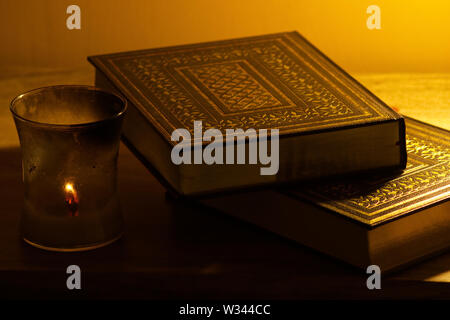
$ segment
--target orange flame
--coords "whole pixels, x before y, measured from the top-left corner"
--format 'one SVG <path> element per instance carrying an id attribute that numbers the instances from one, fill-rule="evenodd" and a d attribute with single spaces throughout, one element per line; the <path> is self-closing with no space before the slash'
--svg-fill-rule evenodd
<path id="1" fill-rule="evenodd" d="M 66 183 L 64 188 L 65 192 L 65 202 L 68 208 L 70 216 L 78 216 L 78 202 L 79 204 L 77 193 L 72 183 Z"/>

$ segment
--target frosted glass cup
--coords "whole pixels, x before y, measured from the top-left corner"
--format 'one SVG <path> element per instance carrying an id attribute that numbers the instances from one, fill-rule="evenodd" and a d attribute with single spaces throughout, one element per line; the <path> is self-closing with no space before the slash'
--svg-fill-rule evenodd
<path id="1" fill-rule="evenodd" d="M 108 244 L 121 237 L 123 226 L 123 220 L 117 192 L 117 161 L 122 123 L 126 109 L 126 100 L 114 94 L 91 86 L 74 86 L 69 85 L 39 88 L 20 95 L 13 100 L 10 107 L 17 129 L 21 146 L 24 189 L 24 203 L 21 218 L 21 232 L 24 240 L 31 245 L 44 249 L 58 251 L 77 251 L 94 249 Z"/>

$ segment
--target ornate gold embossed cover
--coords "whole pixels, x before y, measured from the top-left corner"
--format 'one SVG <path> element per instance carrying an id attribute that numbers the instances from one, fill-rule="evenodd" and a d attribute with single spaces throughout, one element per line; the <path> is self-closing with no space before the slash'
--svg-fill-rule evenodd
<path id="1" fill-rule="evenodd" d="M 392 219 L 405 215 L 414 211 L 427 208 L 442 202 L 448 201 L 450 197 L 450 132 L 406 117 L 406 125 L 407 151 L 408 157 L 407 166 L 403 173 L 394 177 L 386 175 L 371 176 L 357 181 L 323 184 L 307 189 L 288 191 L 288 193 L 297 197 L 311 201 L 320 206 L 369 225 L 374 226 Z"/>
<path id="2" fill-rule="evenodd" d="M 96 68 L 96 85 L 119 91 L 129 101 L 129 111 L 124 123 L 123 136 L 126 143 L 148 167 L 153 169 L 167 186 L 184 195 L 196 195 L 266 184 L 277 184 L 373 170 L 403 169 L 406 164 L 404 119 L 333 63 L 296 32 L 292 32 L 206 43 L 102 55 L 87 58 Z M 278 129 L 280 134 L 279 169 L 276 174 L 261 176 L 258 165 L 204 164 L 195 166 L 188 164 L 174 165 L 170 158 L 171 148 L 179 142 L 170 139 L 174 130 L 180 128 L 194 132 L 194 121 L 202 121 L 203 130 L 215 128 L 223 133 L 228 129 Z M 194 144 L 208 144 L 209 142 L 193 137 Z"/>
<path id="3" fill-rule="evenodd" d="M 228 128 L 279 128 L 280 136 L 291 134 L 400 119 L 401 117 L 333 63 L 296 32 L 291 32 L 231 40 L 89 57 L 89 61 L 97 67 L 153 124 L 169 143 L 174 144 L 169 137 L 175 128 L 184 128 L 193 131 L 193 121 L 202 120 L 204 129 L 213 128 L 221 130 Z"/>

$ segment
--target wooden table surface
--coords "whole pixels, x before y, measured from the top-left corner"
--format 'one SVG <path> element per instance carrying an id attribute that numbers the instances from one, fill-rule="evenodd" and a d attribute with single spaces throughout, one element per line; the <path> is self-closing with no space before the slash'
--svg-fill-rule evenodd
<path id="1" fill-rule="evenodd" d="M 190 298 L 213 299 L 221 298 L 288 299 L 401 298 L 450 298 L 450 253 L 443 254 L 399 272 L 382 276 L 382 290 L 367 290 L 366 285 L 367 276 L 363 271 L 235 219 L 214 211 L 191 205 L 182 205 L 167 198 L 164 189 L 125 146 L 121 145 L 119 160 L 119 190 L 126 223 L 125 235 L 121 240 L 109 246 L 92 251 L 76 253 L 57 253 L 40 250 L 25 244 L 19 237 L 18 228 L 23 192 L 21 177 L 21 155 L 13 122 L 8 107 L 12 97 L 29 89 L 52 84 L 93 83 L 93 71 L 88 69 L 71 71 L 40 70 L 2 74 L 0 81 L 0 211 L 0 297 L 5 298 L 127 298 L 179 299 Z M 432 117 L 432 106 L 408 110 L 399 102 L 401 111 L 407 114 L 423 112 L 422 119 L 447 127 L 449 106 L 444 104 L 438 108 L 439 116 Z M 383 99 L 388 100 L 392 87 L 383 91 L 380 79 L 390 80 L 393 75 L 361 75 L 360 80 Z M 82 272 L 82 290 L 69 291 L 66 287 L 66 267 L 73 264 L 79 265 Z M 446 83 L 446 98 L 450 93 L 450 76 L 442 75 L 439 81 Z M 396 74 L 392 83 L 402 83 Z M 412 81 L 409 75 L 404 77 L 405 84 Z"/>

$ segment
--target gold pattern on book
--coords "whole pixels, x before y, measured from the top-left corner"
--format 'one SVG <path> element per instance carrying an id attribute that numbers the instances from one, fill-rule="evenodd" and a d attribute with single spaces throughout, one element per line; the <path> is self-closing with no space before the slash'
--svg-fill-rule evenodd
<path id="1" fill-rule="evenodd" d="M 293 46 L 285 36 L 190 49 L 159 52 L 145 52 L 131 56 L 111 58 L 110 62 L 114 65 L 115 69 L 138 87 L 143 99 L 150 101 L 151 112 L 159 113 L 161 117 L 168 120 L 168 127 L 183 127 L 192 131 L 194 121 L 202 121 L 205 129 L 214 128 L 221 130 L 232 128 L 279 128 L 281 133 L 311 128 L 324 128 L 341 124 L 355 124 L 366 121 L 387 118 L 378 102 L 365 98 L 352 87 L 346 87 L 342 84 L 329 82 L 326 68 L 318 62 L 314 64 L 300 46 Z"/>
<path id="2" fill-rule="evenodd" d="M 380 174 L 356 181 L 349 181 L 338 183 L 321 184 L 307 190 L 303 190 L 295 194 L 311 199 L 320 200 L 321 205 L 361 221 L 372 224 L 403 213 L 421 203 L 429 201 L 440 201 L 432 196 L 439 190 L 438 194 L 444 199 L 447 189 L 447 196 L 450 189 L 450 141 L 448 132 L 438 129 L 427 129 L 423 126 L 415 126 L 413 120 L 407 120 L 407 142 L 408 164 L 404 172 L 394 177 L 388 174 Z"/>
<path id="3" fill-rule="evenodd" d="M 254 110 L 267 107 L 275 107 L 284 105 L 278 100 L 253 77 L 240 66 L 239 63 L 232 63 L 203 65 L 189 68 L 189 71 L 213 94 L 221 101 L 222 101 L 228 112 L 237 112 L 243 110 Z"/>
<path id="4" fill-rule="evenodd" d="M 404 197 L 430 187 L 440 184 L 449 177 L 450 166 L 447 162 L 446 164 L 432 166 L 427 170 L 423 170 L 415 174 L 399 178 L 386 184 L 372 192 L 363 196 L 349 199 L 348 202 L 356 206 L 362 207 L 368 210 L 371 210 L 383 204 L 391 202 L 399 198 Z"/>

